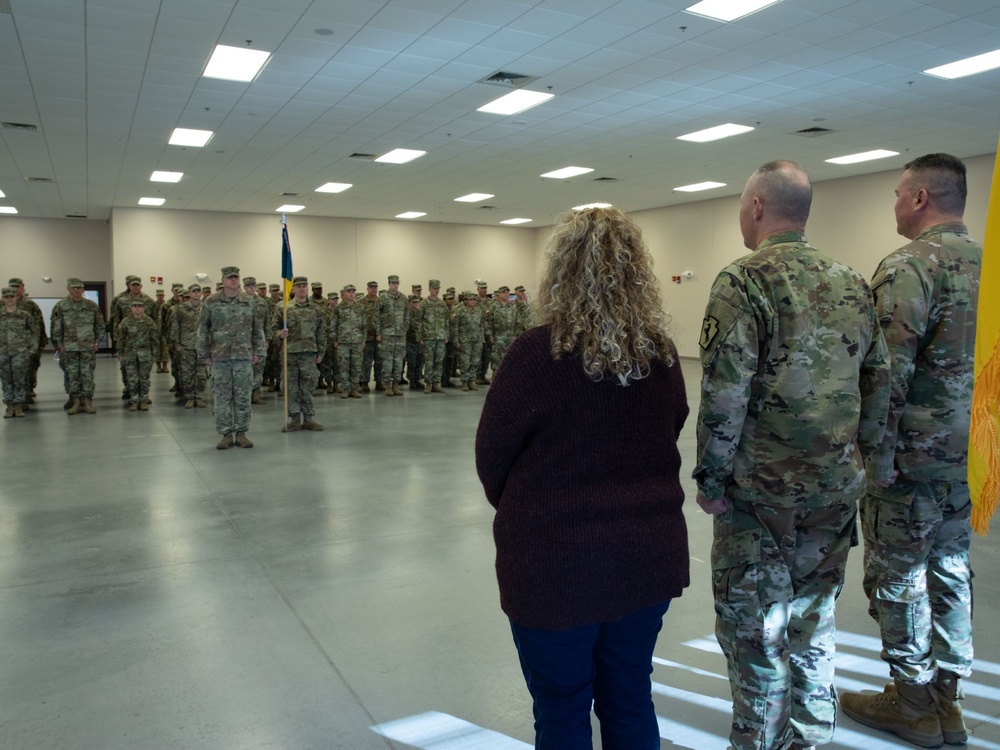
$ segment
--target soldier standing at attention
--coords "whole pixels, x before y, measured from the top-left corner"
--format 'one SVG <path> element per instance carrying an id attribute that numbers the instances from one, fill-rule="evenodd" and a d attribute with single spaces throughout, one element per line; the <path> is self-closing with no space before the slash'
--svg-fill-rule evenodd
<path id="1" fill-rule="evenodd" d="M 335 291 L 327 293 L 325 316 L 325 321 L 327 333 L 326 342 L 326 347 L 321 365 L 320 377 L 327 383 L 327 394 L 333 394 L 339 391 L 339 379 L 337 373 L 337 362 L 336 351 L 333 338 L 329 334 L 331 322 L 335 311 L 340 302 L 340 294 Z"/>
<path id="2" fill-rule="evenodd" d="M 271 311 L 266 302 L 260 298 L 256 291 L 257 286 L 255 277 L 250 276 L 243 278 L 244 290 L 256 312 L 266 324 L 267 317 Z M 263 386 L 263 376 L 266 363 L 266 355 L 253 364 L 253 388 L 251 394 L 251 404 L 256 405 L 261 405 L 265 403 L 262 397 L 261 391 Z"/>
<path id="3" fill-rule="evenodd" d="M 489 315 L 492 309 L 493 301 L 489 295 L 487 282 L 481 280 L 476 282 L 476 294 L 474 298 L 482 310 L 482 315 L 484 330 L 484 339 L 480 348 L 480 359 L 476 366 L 476 373 L 475 384 L 489 384 L 490 380 L 486 377 L 490 365 L 492 346 L 487 337 L 487 329 L 489 321 Z"/>
<path id="4" fill-rule="evenodd" d="M 281 431 L 286 433 L 302 430 L 320 431 L 324 428 L 314 418 L 313 394 L 319 374 L 317 366 L 321 361 L 326 345 L 326 327 L 325 306 L 317 305 L 309 298 L 308 279 L 304 276 L 296 276 L 293 280 L 293 299 L 287 309 L 286 316 L 276 335 L 277 340 L 286 342 L 288 363 L 286 388 L 288 396 L 288 421 Z M 278 316 L 284 312 L 279 308 Z"/>
<path id="5" fill-rule="evenodd" d="M 121 322 L 131 317 L 131 301 L 142 301 L 144 306 L 144 314 L 155 320 L 156 310 L 154 300 L 142 292 L 142 284 L 140 278 L 134 275 L 128 275 L 126 279 L 127 290 L 116 297 L 112 305 L 111 319 L 112 331 L 117 331 Z M 122 363 L 121 372 L 123 387 L 122 400 L 131 400 L 131 395 L 128 390 L 128 381 L 124 365 Z M 113 343 L 118 350 L 118 343 L 116 338 Z"/>
<path id="6" fill-rule="evenodd" d="M 406 335 L 406 366 L 409 377 L 409 390 L 415 390 L 424 387 L 419 378 L 423 368 L 420 363 L 422 347 L 420 341 L 419 325 L 420 299 L 418 295 L 413 294 L 409 298 L 409 323 Z"/>
<path id="7" fill-rule="evenodd" d="M 519 333 L 524 331 L 531 327 L 532 324 L 530 307 L 525 286 L 519 285 L 515 287 L 516 299 L 514 303 L 519 313 Z"/>
<path id="8" fill-rule="evenodd" d="M 48 343 L 44 322 L 44 317 L 38 305 L 26 295 L 23 279 L 17 278 L 11 278 L 7 285 L 15 290 L 18 308 L 24 310 L 30 314 L 35 321 L 38 340 L 31 361 L 31 374 L 29 386 L 29 390 L 25 404 L 33 402 L 37 385 L 37 373 L 40 366 L 42 348 Z"/>
<path id="9" fill-rule="evenodd" d="M 170 390 L 176 393 L 179 386 L 179 365 L 176 352 L 169 346 L 168 335 L 171 323 L 170 318 L 173 308 L 183 303 L 184 285 L 179 282 L 173 282 L 171 286 L 172 298 L 165 302 L 160 312 L 161 350 L 165 345 L 169 364 L 169 371 L 173 377 L 173 382 Z M 164 366 L 162 372 L 168 372 L 168 367 Z"/>
<path id="10" fill-rule="evenodd" d="M 133 299 L 130 304 L 130 316 L 121 321 L 116 329 L 116 338 L 119 362 L 125 370 L 130 398 L 129 411 L 147 411 L 149 406 L 150 373 L 159 348 L 159 329 L 153 318 L 146 314 L 144 301 L 140 299 Z"/>
<path id="11" fill-rule="evenodd" d="M 489 319 L 488 337 L 492 346 L 491 365 L 495 374 L 512 341 L 523 331 L 521 327 L 521 315 L 515 303 L 509 302 L 509 288 L 501 285 L 494 296 L 494 302 Z"/>
<path id="12" fill-rule="evenodd" d="M 856 271 L 811 247 L 804 233 L 813 193 L 806 170 L 788 160 L 766 163 L 751 175 L 741 197 L 739 220 L 745 246 L 752 252 L 722 270 L 713 284 L 700 338 L 703 371 L 695 470 L 699 507 L 715 516 L 712 562 L 717 638 L 727 659 L 733 702 L 730 742 L 735 750 L 794 750 L 830 742 L 836 725 L 837 704 L 834 686 L 835 600 L 842 588 L 849 549 L 855 542 L 856 506 L 865 489 L 864 457 L 872 455 L 883 436 L 889 393 L 889 359 L 866 281 Z"/>
<path id="13" fill-rule="evenodd" d="M 188 299 L 173 309 L 170 315 L 170 330 L 169 335 L 171 348 L 176 355 L 178 382 L 178 392 L 183 394 L 185 408 L 206 408 L 203 397 L 206 381 L 205 371 L 198 358 L 198 335 L 202 310 L 202 291 L 198 284 L 192 284 L 187 291 Z"/>
<path id="14" fill-rule="evenodd" d="M 29 391 L 31 374 L 31 361 L 39 338 L 36 321 L 29 312 L 18 307 L 17 292 L 15 288 L 8 286 L 0 290 L 4 307 L 0 312 L 0 378 L 6 410 L 3 418 L 25 417 L 24 408 L 27 401 Z"/>
<path id="15" fill-rule="evenodd" d="M 362 370 L 361 391 L 366 393 L 371 390 L 368 384 L 372 377 L 372 370 L 374 366 L 374 378 L 376 385 L 376 390 L 383 390 L 382 380 L 383 374 L 382 349 L 378 344 L 375 319 L 379 300 L 377 281 L 368 281 L 366 293 L 359 301 L 366 313 L 367 325 L 366 338 L 363 353 L 364 358 Z"/>
<path id="16" fill-rule="evenodd" d="M 265 368 L 265 379 L 271 392 L 279 391 L 282 364 L 280 358 L 280 350 L 273 337 L 275 331 L 273 324 L 278 308 L 283 306 L 281 286 L 277 284 L 271 284 L 268 288 L 269 296 L 267 300 L 269 306 L 265 323 L 265 335 L 268 346 Z"/>
<path id="17" fill-rule="evenodd" d="M 253 365 L 266 355 L 264 323 L 259 312 L 248 296 L 240 291 L 240 272 L 238 267 L 231 266 L 220 269 L 224 280 L 222 291 L 213 295 L 205 302 L 199 327 L 198 344 L 198 355 L 205 365 L 211 365 L 216 428 L 221 437 L 216 449 L 223 450 L 235 444 L 243 448 L 252 448 L 253 444 L 246 435 L 252 414 L 250 401 L 253 384 Z"/>
<path id="18" fill-rule="evenodd" d="M 456 342 L 456 351 L 459 362 L 461 385 L 461 391 L 477 391 L 476 370 L 479 364 L 484 337 L 484 317 L 485 307 L 477 302 L 476 295 L 470 291 L 465 291 L 463 295 L 462 307 L 454 314 L 452 329 Z"/>
<path id="19" fill-rule="evenodd" d="M 453 325 L 455 309 L 455 294 L 453 288 L 449 288 L 443 296 L 444 302 L 448 310 L 448 339 L 444 348 L 444 357 L 442 367 L 442 386 L 446 388 L 452 387 L 456 387 L 451 379 L 455 375 L 456 359 L 456 346 L 453 333 Z"/>
<path id="20" fill-rule="evenodd" d="M 424 393 L 443 393 L 442 382 L 444 372 L 445 350 L 450 337 L 450 308 L 440 297 L 440 281 L 432 278 L 429 282 L 429 297 L 420 302 L 417 317 L 418 321 L 420 342 L 424 354 L 425 382 Z"/>
<path id="21" fill-rule="evenodd" d="M 166 372 L 166 360 L 169 354 L 167 347 L 165 333 L 165 320 L 167 316 L 164 314 L 165 296 L 165 291 L 161 288 L 156 288 L 154 302 L 156 307 L 154 320 L 158 325 L 160 332 L 160 347 L 157 353 L 155 364 L 157 373 Z"/>
<path id="22" fill-rule="evenodd" d="M 970 676 L 972 664 L 972 576 L 969 557 L 971 505 L 966 473 L 973 385 L 973 366 L 982 247 L 970 238 L 963 219 L 967 192 L 965 164 L 949 154 L 929 154 L 907 163 L 897 185 L 895 211 L 898 233 L 912 241 L 886 257 L 877 268 L 872 284 L 876 307 L 891 358 L 891 397 L 885 439 L 868 462 L 868 488 L 860 509 L 865 546 L 864 589 L 870 600 L 869 611 L 881 627 L 882 657 L 888 664 L 893 682 L 879 695 L 842 694 L 843 712 L 863 724 L 894 733 L 912 743 L 927 747 L 965 743 L 968 737 L 961 710 L 961 680 Z"/>
<path id="23" fill-rule="evenodd" d="M 409 304 L 407 298 L 399 292 L 399 277 L 391 274 L 388 278 L 389 289 L 388 293 L 379 297 L 375 316 L 376 338 L 383 360 L 383 383 L 387 396 L 403 396 L 398 387 L 402 374 L 403 363 L 406 351 L 405 346 L 406 335 L 409 324 Z"/>
<path id="24" fill-rule="evenodd" d="M 84 296 L 84 283 L 78 278 L 70 278 L 67 282 L 68 296 L 56 304 L 52 310 L 50 322 L 51 340 L 59 355 L 60 365 L 64 372 L 66 389 L 70 400 L 67 414 L 74 415 L 82 411 L 88 414 L 97 413 L 93 403 L 96 356 L 100 342 L 105 333 L 105 322 L 98 305 Z"/>
<path id="25" fill-rule="evenodd" d="M 329 340 L 333 342 L 337 356 L 337 369 L 341 398 L 361 398 L 360 387 L 363 364 L 363 351 L 366 344 L 367 319 L 365 309 L 356 300 L 356 287 L 349 283 L 342 290 L 343 300 L 336 308 L 331 317 L 329 327 Z"/>

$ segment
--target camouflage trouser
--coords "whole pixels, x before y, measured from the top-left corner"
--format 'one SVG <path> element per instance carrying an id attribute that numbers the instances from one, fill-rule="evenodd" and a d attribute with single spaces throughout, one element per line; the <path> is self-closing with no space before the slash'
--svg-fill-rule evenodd
<path id="1" fill-rule="evenodd" d="M 316 360 L 317 352 L 296 352 L 287 354 L 287 381 L 285 385 L 288 398 L 289 417 L 301 414 L 308 417 L 314 416 L 313 392 L 316 388 L 319 375 Z"/>
<path id="2" fill-rule="evenodd" d="M 806 745 L 830 743 L 836 725 L 837 703 L 833 681 L 835 641 L 834 605 L 842 588 L 849 548 L 857 543 L 855 530 L 856 504 L 833 502 L 823 508 L 782 508 L 737 501 L 724 513 L 715 517 L 712 556 L 717 638 L 727 659 L 733 702 L 733 719 L 730 741 L 735 750 L 787 748 L 794 739 Z"/>
<path id="3" fill-rule="evenodd" d="M 383 374 L 382 346 L 373 338 L 366 339 L 363 351 L 363 359 L 361 384 L 366 384 L 371 380 L 373 365 L 374 367 L 374 379 L 377 384 L 383 381 Z"/>
<path id="4" fill-rule="evenodd" d="M 485 341 L 481 343 L 481 350 L 479 360 L 476 364 L 476 373 L 474 377 L 485 378 L 490 365 L 492 353 L 492 343 Z"/>
<path id="5" fill-rule="evenodd" d="M 6 354 L 0 355 L 0 382 L 2 382 L 3 398 L 5 404 L 26 403 L 30 384 L 32 361 L 32 355 L 26 351 L 22 353 Z"/>
<path id="6" fill-rule="evenodd" d="M 327 347 L 321 364 L 320 373 L 321 377 L 331 386 L 339 382 L 338 374 L 337 351 L 331 342 Z"/>
<path id="7" fill-rule="evenodd" d="M 172 361 L 173 357 L 166 336 L 162 335 L 160 338 L 159 346 L 157 351 L 156 364 L 161 365 L 167 364 L 168 360 Z"/>
<path id="8" fill-rule="evenodd" d="M 212 369 L 212 383 L 214 402 L 216 430 L 221 435 L 232 433 L 248 432 L 252 413 L 250 401 L 253 381 L 253 368 L 250 360 L 213 360 Z"/>
<path id="9" fill-rule="evenodd" d="M 265 373 L 273 385 L 280 385 L 282 374 L 282 360 L 281 349 L 272 342 L 268 344 L 265 368 Z"/>
<path id="10" fill-rule="evenodd" d="M 442 368 L 444 379 L 446 381 L 454 376 L 456 361 L 456 347 L 454 342 L 450 341 L 445 344 L 444 351 L 444 358 Z"/>
<path id="11" fill-rule="evenodd" d="M 60 364 L 64 372 L 64 383 L 67 394 L 74 397 L 92 398 L 95 390 L 94 379 L 94 372 L 96 364 L 96 353 L 91 350 L 85 351 L 65 351 L 60 356 Z"/>
<path id="12" fill-rule="evenodd" d="M 123 366 L 125 371 L 126 383 L 132 403 L 139 403 L 149 398 L 150 380 L 150 375 L 153 363 L 152 353 L 147 350 L 141 353 L 127 353 L 123 355 Z"/>
<path id="13" fill-rule="evenodd" d="M 423 378 L 423 346 L 417 341 L 406 341 L 406 351 L 407 371 L 411 384 L 415 384 Z"/>
<path id="14" fill-rule="evenodd" d="M 359 343 L 354 344 L 340 343 L 337 349 L 337 370 L 339 377 L 339 384 L 342 389 L 355 389 L 359 387 L 362 374 L 363 350 L 363 344 Z"/>
<path id="15" fill-rule="evenodd" d="M 178 397 L 182 396 L 187 399 L 201 399 L 206 383 L 206 371 L 198 359 L 196 349 L 185 349 L 174 354 L 177 364 L 175 371 L 178 382 Z"/>
<path id="16" fill-rule="evenodd" d="M 909 684 L 924 684 L 933 681 L 939 667 L 966 678 L 970 675 L 973 655 L 972 636 L 972 575 L 969 558 L 971 505 L 968 487 L 965 483 L 913 482 L 900 477 L 888 489 L 871 485 L 860 506 L 865 549 L 864 589 L 870 600 L 870 613 L 880 626 L 882 641 L 882 658 L 889 664 L 891 676 Z"/>
<path id="17" fill-rule="evenodd" d="M 405 336 L 393 335 L 383 335 L 381 341 L 378 346 L 382 357 L 382 374 L 384 383 L 397 382 L 402 378 L 402 369 L 406 351 Z"/>
<path id="18" fill-rule="evenodd" d="M 443 379 L 445 345 L 445 341 L 441 339 L 434 340 L 426 339 L 423 345 L 423 351 L 426 382 L 431 383 L 441 383 Z"/>
<path id="19" fill-rule="evenodd" d="M 480 340 L 460 342 L 457 347 L 458 349 L 457 355 L 459 364 L 460 378 L 462 382 L 467 382 L 475 380 L 478 366 L 479 366 L 482 348 L 482 343 Z"/>
<path id="20" fill-rule="evenodd" d="M 252 365 L 253 379 L 253 384 L 252 389 L 255 390 L 262 388 L 264 371 L 266 366 L 266 357 L 262 358 L 256 363 Z"/>
<path id="21" fill-rule="evenodd" d="M 495 374 L 512 341 L 506 338 L 498 338 L 492 343 L 491 361 L 492 369 Z"/>

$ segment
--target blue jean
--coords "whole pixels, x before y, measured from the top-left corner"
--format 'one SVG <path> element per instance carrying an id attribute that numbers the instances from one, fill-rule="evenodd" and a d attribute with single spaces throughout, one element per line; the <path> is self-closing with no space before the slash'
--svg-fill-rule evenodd
<path id="1" fill-rule="evenodd" d="M 668 605 L 668 601 L 634 612 L 615 622 L 590 625 L 563 631 L 529 628 L 511 621 L 513 637 L 533 704 L 536 750 L 579 750 L 592 748 L 591 704 L 600 722 L 601 737 L 604 750 L 659 750 L 660 739 L 651 693 L 652 653 Z"/>

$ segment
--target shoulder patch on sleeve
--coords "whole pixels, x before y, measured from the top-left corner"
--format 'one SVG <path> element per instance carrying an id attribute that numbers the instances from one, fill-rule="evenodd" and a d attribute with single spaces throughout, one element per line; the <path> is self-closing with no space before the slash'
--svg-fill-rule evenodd
<path id="1" fill-rule="evenodd" d="M 703 321 L 700 336 L 699 344 L 703 354 L 703 361 L 711 361 L 720 342 L 724 340 L 742 316 L 742 310 L 729 300 L 716 297 L 710 304 Z"/>
<path id="2" fill-rule="evenodd" d="M 881 266 L 872 280 L 871 287 L 874 300 L 876 313 L 881 322 L 890 322 L 893 316 L 894 306 L 892 294 L 893 280 L 896 270 L 895 266 Z"/>

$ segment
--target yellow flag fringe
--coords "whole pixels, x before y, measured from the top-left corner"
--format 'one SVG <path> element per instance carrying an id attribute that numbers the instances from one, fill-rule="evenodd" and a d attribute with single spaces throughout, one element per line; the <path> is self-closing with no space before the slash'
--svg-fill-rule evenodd
<path id="1" fill-rule="evenodd" d="M 976 379 L 973 397 L 970 442 L 971 452 L 979 457 L 981 461 L 969 461 L 970 490 L 974 498 L 978 498 L 973 507 L 971 523 L 974 531 L 984 537 L 988 532 L 990 520 L 1000 501 L 1000 350 L 995 348 Z"/>

